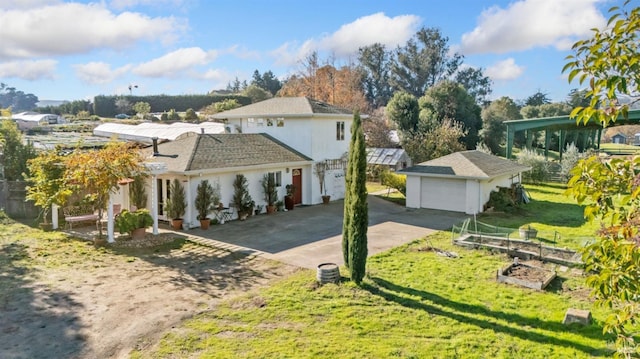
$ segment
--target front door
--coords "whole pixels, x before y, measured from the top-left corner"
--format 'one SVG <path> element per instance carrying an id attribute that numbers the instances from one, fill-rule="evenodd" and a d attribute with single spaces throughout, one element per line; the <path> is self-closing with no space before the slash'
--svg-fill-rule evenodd
<path id="1" fill-rule="evenodd" d="M 294 194 L 294 203 L 295 205 L 303 203 L 302 202 L 302 169 L 293 169 L 292 172 L 292 183 L 294 187 L 295 185 L 296 190 Z"/>

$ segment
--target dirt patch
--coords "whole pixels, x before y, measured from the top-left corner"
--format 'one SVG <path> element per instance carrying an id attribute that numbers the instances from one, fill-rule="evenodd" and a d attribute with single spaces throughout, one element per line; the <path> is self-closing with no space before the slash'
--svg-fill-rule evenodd
<path id="1" fill-rule="evenodd" d="M 544 281 L 549 274 L 549 272 L 538 268 L 520 265 L 518 266 L 513 266 L 509 271 L 508 276 L 515 278 L 532 282 L 540 282 Z"/>
<path id="2" fill-rule="evenodd" d="M 130 243 L 117 247 L 97 248 L 87 243 L 85 260 L 63 262 L 55 265 L 48 261 L 57 260 L 54 255 L 48 256 L 19 243 L 3 245 L 1 254 L 8 265 L 0 269 L 0 288 L 10 290 L 0 296 L 0 349 L 3 358 L 125 358 L 132 350 L 145 348 L 156 343 L 161 335 L 184 319 L 214 308 L 221 299 L 249 291 L 290 274 L 295 268 L 261 258 L 198 244 L 185 240 L 171 241 L 164 237 L 154 239 L 161 244 L 156 250 Z M 25 265 L 24 256 L 31 256 L 32 260 Z"/>

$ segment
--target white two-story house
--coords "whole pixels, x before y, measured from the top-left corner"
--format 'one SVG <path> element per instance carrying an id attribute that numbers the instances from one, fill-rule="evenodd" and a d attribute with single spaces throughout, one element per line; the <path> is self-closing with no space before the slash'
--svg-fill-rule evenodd
<path id="1" fill-rule="evenodd" d="M 248 180 L 250 193 L 257 206 L 265 204 L 260 181 L 266 173 L 276 178 L 279 199 L 284 199 L 287 184 L 295 185 L 295 203 L 309 205 L 321 203 L 323 194 L 331 196 L 331 200 L 344 198 L 345 189 L 345 174 L 353 112 L 304 97 L 281 97 L 267 100 L 216 114 L 215 119 L 224 122 L 227 134 L 192 133 L 179 136 L 175 140 L 157 144 L 154 149 L 145 149 L 146 161 L 165 163 L 167 171 L 155 178 L 153 186 L 157 195 L 159 218 L 168 220 L 162 208 L 162 204 L 170 194 L 168 185 L 175 178 L 180 179 L 185 187 L 187 202 L 187 212 L 184 217 L 186 227 L 197 227 L 198 223 L 194 203 L 197 185 L 204 179 L 219 185 L 223 204 L 230 204 L 233 194 L 233 180 L 237 174 L 243 174 Z M 321 191 L 317 173 L 318 163 L 325 166 L 324 187 Z"/>

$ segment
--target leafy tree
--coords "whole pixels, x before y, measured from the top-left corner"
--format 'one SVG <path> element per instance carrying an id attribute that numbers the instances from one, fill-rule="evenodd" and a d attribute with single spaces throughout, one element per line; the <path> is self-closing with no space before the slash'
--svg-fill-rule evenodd
<path id="1" fill-rule="evenodd" d="M 346 176 L 346 189 L 344 203 L 343 238 L 343 253 L 345 264 L 350 271 L 352 280 L 357 284 L 361 283 L 366 271 L 366 263 L 368 252 L 367 246 L 368 212 L 366 181 L 366 173 L 367 169 L 365 143 L 359 112 L 355 111 L 351 131 L 351 138 L 347 171 Z"/>
<path id="2" fill-rule="evenodd" d="M 12 112 L 17 113 L 21 112 L 28 111 L 35 109 L 38 101 L 38 97 L 32 94 L 27 94 L 22 91 L 17 90 L 13 87 L 11 87 L 4 83 L 0 83 L 0 108 L 11 108 Z"/>
<path id="3" fill-rule="evenodd" d="M 405 196 L 406 196 L 406 175 L 402 175 L 392 172 L 387 169 L 380 174 L 380 180 L 381 184 L 397 190 Z"/>
<path id="4" fill-rule="evenodd" d="M 399 144 L 393 142 L 391 138 L 391 128 L 384 113 L 385 112 L 384 108 L 379 108 L 371 113 L 369 118 L 364 120 L 362 124 L 365 135 L 367 147 L 390 148 L 395 147 Z"/>
<path id="5" fill-rule="evenodd" d="M 572 177 L 568 184 L 567 194 L 585 206 L 584 215 L 591 221 L 598 219 L 603 224 L 596 241 L 585 249 L 583 259 L 588 276 L 587 283 L 592 289 L 598 304 L 613 308 L 614 314 L 606 318 L 603 330 L 616 335 L 617 356 L 628 358 L 640 356 L 638 327 L 640 284 L 640 177 L 640 157 L 629 159 L 616 158 L 606 161 L 594 156 L 583 160 L 571 171 Z M 592 37 L 575 43 L 573 47 L 575 54 L 568 56 L 563 72 L 569 71 L 569 82 L 577 78 L 580 84 L 587 83 L 589 87 L 586 95 L 590 100 L 587 106 L 576 107 L 571 114 L 580 123 L 587 123 L 592 120 L 600 122 L 604 128 L 622 116 L 626 116 L 630 105 L 619 100 L 621 96 L 635 96 L 639 93 L 640 73 L 640 63 L 638 59 L 640 31 L 640 7 L 628 9 L 630 1 L 625 1 L 623 7 L 610 8 L 611 15 L 606 29 L 595 29 Z"/>
<path id="6" fill-rule="evenodd" d="M 192 108 L 190 108 L 186 110 L 185 115 L 185 121 L 192 122 L 197 122 L 199 119 L 198 115 L 194 109 Z"/>
<path id="7" fill-rule="evenodd" d="M 133 106 L 133 110 L 144 118 L 151 112 L 151 105 L 147 102 L 136 102 Z"/>
<path id="8" fill-rule="evenodd" d="M 572 89 L 569 94 L 567 98 L 566 102 L 572 109 L 578 107 L 584 107 L 589 105 L 591 99 L 587 95 L 588 89 Z"/>
<path id="9" fill-rule="evenodd" d="M 395 123 L 399 131 L 406 133 L 417 131 L 419 122 L 419 104 L 417 98 L 409 93 L 400 91 L 395 93 L 387 105 L 386 110 L 388 118 Z"/>
<path id="10" fill-rule="evenodd" d="M 88 194 L 92 199 L 101 219 L 103 211 L 107 206 L 110 193 L 115 192 L 119 186 L 118 181 L 124 178 L 130 178 L 145 171 L 142 165 L 142 159 L 140 153 L 131 144 L 111 142 L 102 149 L 98 150 L 86 151 L 79 149 L 74 150 L 66 159 L 65 186 L 75 192 L 83 192 Z M 99 228 L 99 236 L 102 236 L 102 228 Z"/>
<path id="11" fill-rule="evenodd" d="M 22 133 L 19 130 L 15 122 L 11 120 L 2 120 L 0 123 L 0 141 L 2 145 L 0 155 L 0 165 L 3 169 L 5 179 L 11 181 L 19 181 L 24 179 L 29 176 L 29 170 L 27 164 L 28 160 L 36 157 L 36 151 L 31 143 L 25 144 Z"/>
<path id="12" fill-rule="evenodd" d="M 332 63 L 320 64 L 316 51 L 306 58 L 302 64 L 303 68 L 299 73 L 288 78 L 279 93 L 280 96 L 305 96 L 341 107 L 352 109 L 364 109 L 368 105 L 360 85 L 361 81 L 361 74 L 359 69 L 352 64 L 345 65 L 340 68 L 336 68 Z"/>
<path id="13" fill-rule="evenodd" d="M 274 75 L 272 71 L 266 71 L 261 75 L 259 71 L 255 70 L 253 74 L 253 77 L 250 85 L 255 85 L 264 90 L 269 92 L 274 97 L 282 87 L 282 82 Z"/>
<path id="14" fill-rule="evenodd" d="M 448 38 L 443 36 L 437 28 L 422 28 L 407 43 L 404 47 L 399 47 L 396 51 L 395 61 L 391 64 L 391 84 L 394 89 L 407 92 L 417 97 L 422 96 L 428 88 L 440 81 L 451 77 L 458 69 L 462 61 L 462 56 L 456 53 L 451 54 L 448 44 Z"/>
<path id="15" fill-rule="evenodd" d="M 129 100 L 123 97 L 119 97 L 115 102 L 115 105 L 117 109 L 120 113 L 125 113 L 125 114 L 129 113 L 132 109 L 132 106 Z"/>
<path id="16" fill-rule="evenodd" d="M 477 104 L 481 105 L 486 104 L 487 97 L 493 92 L 491 87 L 492 83 L 489 77 L 485 76 L 482 69 L 468 67 L 458 71 L 455 75 L 454 81 L 461 85 L 475 100 Z"/>
<path id="17" fill-rule="evenodd" d="M 272 97 L 272 94 L 266 90 L 256 85 L 252 84 L 242 91 L 242 95 L 249 97 L 253 103 L 259 102 L 268 99 Z"/>
<path id="18" fill-rule="evenodd" d="M 506 126 L 503 121 L 520 119 L 521 117 L 518 106 L 511 98 L 505 96 L 491 102 L 488 106 L 482 109 L 481 116 L 483 123 L 480 133 L 480 137 L 486 146 L 495 154 L 503 154 L 501 146 L 506 142 Z"/>
<path id="19" fill-rule="evenodd" d="M 401 139 L 402 146 L 412 159 L 414 163 L 419 163 L 456 152 L 465 150 L 465 145 L 459 141 L 465 134 L 461 124 L 448 119 L 445 119 L 442 123 L 431 129 L 426 132 L 414 132 L 403 135 Z"/>
<path id="20" fill-rule="evenodd" d="M 233 81 L 228 83 L 227 86 L 226 90 L 231 92 L 234 93 L 238 93 L 245 89 L 248 85 L 246 81 L 246 80 L 242 82 L 236 77 Z"/>
<path id="21" fill-rule="evenodd" d="M 536 93 L 530 96 L 525 99 L 525 106 L 538 106 L 551 103 L 551 101 L 549 98 L 547 93 L 544 93 L 539 90 Z"/>
<path id="22" fill-rule="evenodd" d="M 358 58 L 362 74 L 362 85 L 365 96 L 368 102 L 375 108 L 385 106 L 389 101 L 393 93 L 390 82 L 391 53 L 386 50 L 383 44 L 377 43 L 359 49 Z"/>
<path id="23" fill-rule="evenodd" d="M 526 148 L 521 151 L 517 157 L 517 162 L 523 165 L 531 167 L 531 170 L 522 173 L 523 181 L 531 183 L 540 183 L 548 180 L 550 176 L 550 164 L 544 156 L 537 154 L 534 150 L 526 149 Z"/>
<path id="24" fill-rule="evenodd" d="M 65 184 L 64 174 L 66 169 L 65 162 L 65 158 L 55 150 L 40 153 L 37 157 L 28 160 L 27 164 L 30 174 L 28 179 L 29 184 L 26 189 L 27 191 L 26 199 L 34 202 L 34 204 L 42 209 L 42 216 L 44 223 L 48 223 L 48 215 L 52 204 L 63 205 L 68 197 L 72 192 Z"/>
<path id="25" fill-rule="evenodd" d="M 481 113 L 481 109 L 476 103 L 475 99 L 460 85 L 452 81 L 444 80 L 428 89 L 425 95 L 419 100 L 420 106 L 420 124 L 426 124 L 428 129 L 435 128 L 446 119 L 448 119 L 461 124 L 465 134 L 462 140 L 468 150 L 474 148 L 478 140 L 478 132 L 482 126 Z"/>

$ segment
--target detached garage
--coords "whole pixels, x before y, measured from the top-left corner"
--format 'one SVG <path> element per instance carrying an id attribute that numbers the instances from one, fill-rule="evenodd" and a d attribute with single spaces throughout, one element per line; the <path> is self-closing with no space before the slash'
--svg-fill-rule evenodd
<path id="1" fill-rule="evenodd" d="M 474 150 L 455 153 L 445 156 L 410 167 L 398 172 L 407 176 L 406 191 L 406 206 L 410 208 L 425 208 L 461 212 L 469 214 L 482 213 L 484 204 L 488 202 L 490 193 L 500 187 L 508 187 L 520 182 L 522 172 L 530 170 L 528 166 L 521 165 L 516 162 Z"/>

